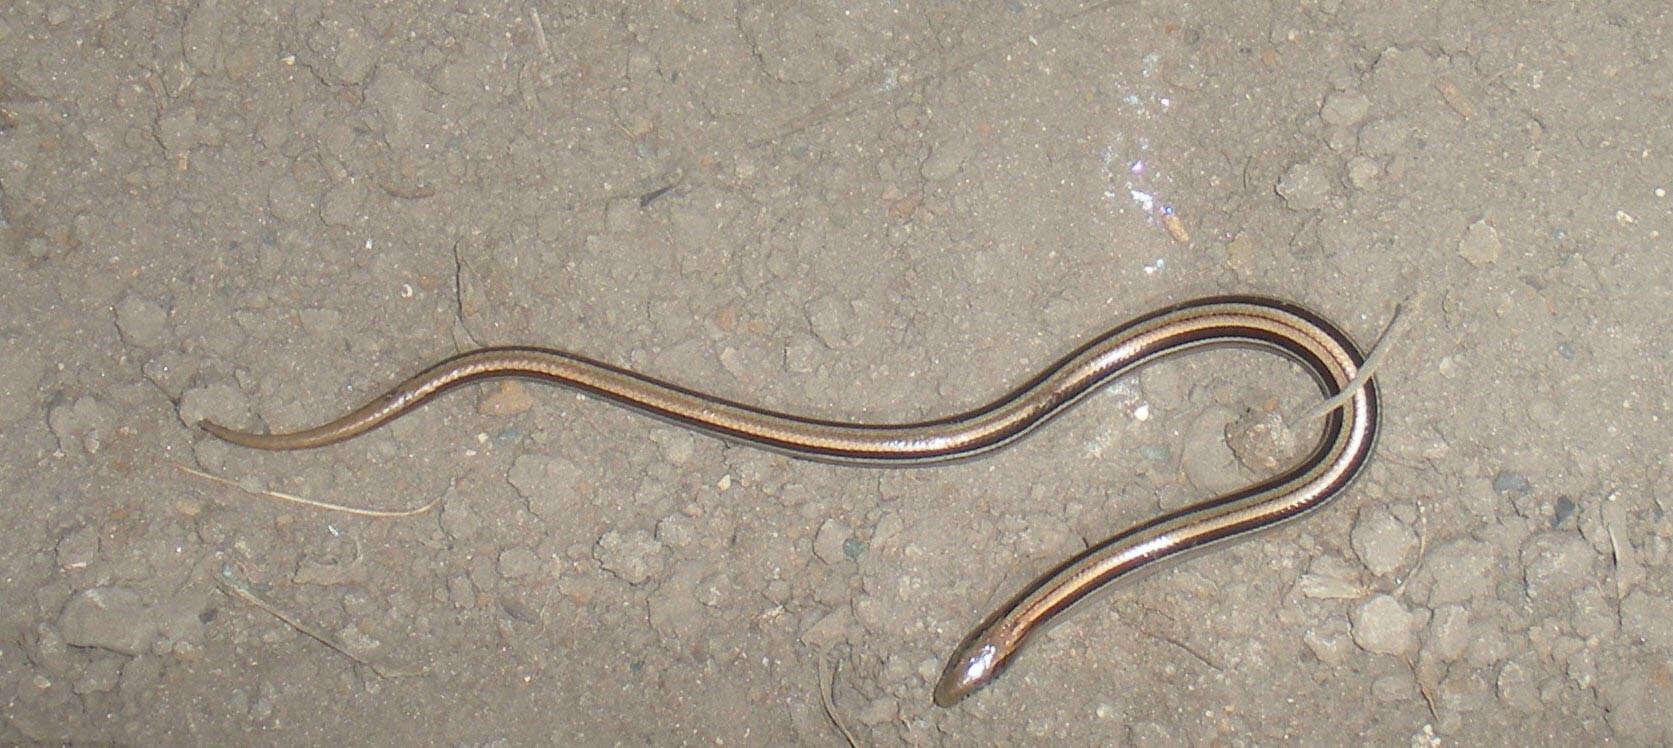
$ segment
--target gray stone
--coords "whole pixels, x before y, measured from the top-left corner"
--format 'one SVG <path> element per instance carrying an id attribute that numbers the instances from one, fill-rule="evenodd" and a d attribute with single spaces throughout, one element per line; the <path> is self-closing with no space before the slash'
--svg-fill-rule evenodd
<path id="1" fill-rule="evenodd" d="M 1511 660 L 1501 666 L 1496 683 L 1496 687 L 1500 700 L 1513 709 L 1524 714 L 1530 714 L 1541 710 L 1541 704 L 1538 694 L 1537 682 L 1527 666 L 1515 660 Z"/>
<path id="2" fill-rule="evenodd" d="M 1244 481 L 1239 471 L 1236 458 L 1226 442 L 1225 436 L 1228 425 L 1236 419 L 1236 414 L 1224 407 L 1210 406 L 1199 415 L 1188 425 L 1180 455 L 1180 466 L 1193 486 L 1203 493 L 1221 493 L 1239 487 Z M 1197 495 L 1179 495 L 1178 501 L 1196 500 Z M 1164 504 L 1164 509 L 1175 508 Z"/>
<path id="3" fill-rule="evenodd" d="M 817 532 L 813 544 L 815 554 L 827 564 L 836 564 L 846 560 L 844 545 L 852 536 L 852 530 L 844 523 L 833 518 L 824 521 Z"/>
<path id="4" fill-rule="evenodd" d="M 702 608 L 697 597 L 697 590 L 707 570 L 703 564 L 692 561 L 684 561 L 674 567 L 668 579 L 658 586 L 656 593 L 650 596 L 648 604 L 649 624 L 660 634 L 667 637 L 691 636 L 700 634 L 704 621 Z"/>
<path id="5" fill-rule="evenodd" d="M 1356 125 L 1363 120 L 1370 110 L 1371 103 L 1368 97 L 1358 92 L 1334 92 L 1327 97 L 1321 109 L 1321 118 L 1332 127 L 1350 127 Z"/>
<path id="6" fill-rule="evenodd" d="M 533 576 L 539 572 L 541 564 L 539 557 L 530 549 L 523 547 L 514 547 L 502 551 L 498 560 L 498 569 L 502 577 L 517 579 Z"/>
<path id="7" fill-rule="evenodd" d="M 1378 595 L 1369 600 L 1354 611 L 1352 617 L 1353 639 L 1361 648 L 1374 653 L 1407 657 L 1416 650 L 1415 631 L 1420 622 L 1420 616 L 1408 611 L 1399 601 L 1388 595 Z"/>
<path id="8" fill-rule="evenodd" d="M 1462 656 L 1471 641 L 1471 629 L 1468 610 L 1460 606 L 1450 605 L 1435 611 L 1429 626 L 1425 644 L 1428 651 L 1443 662 L 1450 662 Z"/>
<path id="9" fill-rule="evenodd" d="M 140 593 L 124 587 L 99 587 L 86 590 L 70 599 L 66 604 L 58 620 L 58 627 L 66 643 L 76 646 L 99 648 L 130 655 L 136 655 L 147 651 L 157 632 L 158 623 L 146 614 L 146 607 Z"/>
<path id="10" fill-rule="evenodd" d="M 1350 535 L 1352 547 L 1366 568 L 1378 576 L 1386 575 L 1402 567 L 1418 545 L 1418 539 L 1412 529 L 1397 519 L 1383 507 L 1367 507 L 1359 513 Z"/>
<path id="11" fill-rule="evenodd" d="M 527 502 L 530 511 L 545 520 L 554 521 L 570 513 L 577 502 L 576 497 L 591 491 L 586 472 L 567 459 L 523 454 L 517 458 L 507 476 L 508 481 Z"/>
<path id="12" fill-rule="evenodd" d="M 604 569 L 632 585 L 642 584 L 662 572 L 664 565 L 662 554 L 663 547 L 648 531 L 636 529 L 625 532 L 612 530 L 601 536 L 594 549 L 594 557 Z"/>
<path id="13" fill-rule="evenodd" d="M 1532 599 L 1553 599 L 1565 596 L 1593 579 L 1591 568 L 1598 556 L 1589 543 L 1577 534 L 1564 532 L 1547 532 L 1530 538 L 1523 546 L 1524 578 L 1528 597 Z"/>
<path id="14" fill-rule="evenodd" d="M 1328 665 L 1337 666 L 1346 662 L 1352 651 L 1354 645 L 1348 621 L 1338 616 L 1326 620 L 1306 633 L 1303 638 L 1305 644 L 1320 661 Z"/>
<path id="15" fill-rule="evenodd" d="M 125 295 L 115 308 L 116 325 L 122 337 L 128 344 L 145 348 L 158 348 L 167 342 L 169 335 L 168 313 L 158 302 L 133 294 Z"/>
<path id="16" fill-rule="evenodd" d="M 1298 211 L 1312 211 L 1324 206 L 1330 196 L 1331 188 L 1331 181 L 1325 169 L 1315 164 L 1303 162 L 1292 165 L 1281 178 L 1276 188 L 1288 208 Z"/>
<path id="17" fill-rule="evenodd" d="M 1478 220 L 1467 228 L 1464 236 L 1460 239 L 1457 250 L 1460 257 L 1477 267 L 1483 267 L 1491 264 L 1497 260 L 1502 251 L 1502 243 L 1495 228 L 1484 220 Z"/>
<path id="18" fill-rule="evenodd" d="M 97 527 L 89 525 L 79 528 L 63 538 L 57 545 L 57 561 L 60 568 L 68 570 L 85 569 L 97 559 L 100 541 L 100 533 Z"/>
<path id="19" fill-rule="evenodd" d="M 1497 560 L 1492 546 L 1478 541 L 1459 539 L 1442 544 L 1429 551 L 1422 566 L 1431 583 L 1427 603 L 1431 607 L 1464 602 L 1475 598 L 1488 596 L 1493 592 Z"/>
<path id="20" fill-rule="evenodd" d="M 48 425 L 58 440 L 61 449 L 69 453 L 84 452 L 89 455 L 97 454 L 103 446 L 105 436 L 113 431 L 117 418 L 116 410 L 93 396 L 83 396 L 70 403 L 63 403 L 52 408 L 48 415 Z"/>

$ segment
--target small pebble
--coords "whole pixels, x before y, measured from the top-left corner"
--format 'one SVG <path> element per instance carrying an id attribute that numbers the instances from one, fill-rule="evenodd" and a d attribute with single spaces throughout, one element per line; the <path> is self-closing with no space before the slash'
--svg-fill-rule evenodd
<path id="1" fill-rule="evenodd" d="M 455 574 L 447 580 L 447 594 L 449 602 L 456 608 L 467 609 L 473 606 L 475 601 L 475 590 L 466 574 Z"/>
<path id="2" fill-rule="evenodd" d="M 476 411 L 481 415 L 493 417 L 505 417 L 522 413 L 532 408 L 535 402 L 526 385 L 514 380 L 503 380 L 487 390 L 479 399 L 476 405 Z"/>
<path id="3" fill-rule="evenodd" d="M 1297 452 L 1297 442 L 1294 432 L 1287 427 L 1282 416 L 1276 409 L 1255 408 L 1247 411 L 1244 416 L 1226 428 L 1226 445 L 1244 467 L 1258 474 L 1269 474 L 1290 461 L 1291 456 Z"/>
<path id="4" fill-rule="evenodd" d="M 505 550 L 500 555 L 498 561 L 498 569 L 501 576 L 510 579 L 518 579 L 532 576 L 538 573 L 541 565 L 539 557 L 530 549 L 523 547 L 514 547 Z"/>
<path id="5" fill-rule="evenodd" d="M 572 512 L 579 498 L 590 494 L 594 489 L 588 478 L 587 473 L 565 458 L 525 454 L 517 457 L 507 475 L 507 480 L 527 502 L 530 511 L 545 520 L 552 521 L 562 519 Z"/>
<path id="6" fill-rule="evenodd" d="M 1298 580 L 1297 587 L 1300 592 L 1307 597 L 1315 599 L 1357 599 L 1363 597 L 1367 590 L 1359 580 L 1357 571 L 1347 562 L 1333 555 L 1321 555 L 1313 560 L 1308 569 Z"/>
<path id="7" fill-rule="evenodd" d="M 1432 548 L 1421 563 L 1424 574 L 1432 580 L 1426 604 L 1432 607 L 1461 602 L 1493 594 L 1497 570 L 1497 559 L 1492 546 L 1487 543 L 1465 539 L 1459 539 Z"/>
<path id="8" fill-rule="evenodd" d="M 148 650 L 157 631 L 158 623 L 145 615 L 146 607 L 139 592 L 123 587 L 98 587 L 83 591 L 68 601 L 58 619 L 58 627 L 65 642 L 73 646 L 94 647 L 130 655 L 138 655 Z"/>
<path id="9" fill-rule="evenodd" d="M 1327 97 L 1321 109 L 1321 117 L 1331 127 L 1351 127 L 1363 120 L 1370 110 L 1371 103 L 1368 97 L 1358 92 L 1334 92 Z"/>
<path id="10" fill-rule="evenodd" d="M 97 559 L 100 541 L 98 528 L 92 526 L 83 526 L 64 537 L 57 545 L 57 563 L 61 569 L 74 570 L 86 568 Z"/>
<path id="11" fill-rule="evenodd" d="M 650 433 L 650 440 L 659 446 L 663 459 L 667 462 L 674 465 L 683 465 L 690 460 L 694 452 L 696 444 L 696 439 L 688 430 L 656 429 Z"/>
<path id="12" fill-rule="evenodd" d="M 1462 656 L 1471 640 L 1471 629 L 1468 610 L 1461 606 L 1451 605 L 1436 610 L 1429 625 L 1425 649 L 1444 662 L 1451 662 Z"/>
<path id="13" fill-rule="evenodd" d="M 1538 694 L 1537 684 L 1533 675 L 1528 668 L 1513 660 L 1504 664 L 1499 672 L 1496 684 L 1497 693 L 1502 701 L 1516 711 L 1529 714 L 1539 711 L 1542 707 Z"/>
<path id="14" fill-rule="evenodd" d="M 1574 592 L 1571 599 L 1574 610 L 1572 624 L 1577 635 L 1585 638 L 1609 636 L 1616 631 L 1619 621 L 1611 602 L 1605 599 L 1603 592 L 1595 586 L 1584 586 Z"/>
<path id="15" fill-rule="evenodd" d="M 168 313 L 161 305 L 150 299 L 129 293 L 115 307 L 116 325 L 124 341 L 131 345 L 144 348 L 158 348 L 164 345 L 169 337 Z"/>
<path id="16" fill-rule="evenodd" d="M 1475 267 L 1484 267 L 1496 261 L 1502 250 L 1502 244 L 1495 228 L 1484 220 L 1479 220 L 1469 226 L 1458 244 L 1458 254 Z"/>
<path id="17" fill-rule="evenodd" d="M 1382 576 L 1399 569 L 1418 546 L 1418 539 L 1412 529 L 1397 519 L 1387 510 L 1381 507 L 1368 507 L 1360 511 L 1350 535 L 1351 545 L 1361 561 L 1374 574 Z"/>
<path id="18" fill-rule="evenodd" d="M 62 450 L 69 453 L 82 452 L 89 455 L 97 454 L 102 448 L 106 436 L 113 431 L 117 417 L 115 409 L 93 396 L 83 396 L 70 403 L 59 404 L 48 412 L 48 423 Z"/>
<path id="19" fill-rule="evenodd" d="M 813 334 L 829 348 L 842 348 L 850 345 L 850 326 L 853 316 L 853 309 L 851 305 L 833 296 L 826 295 L 809 302 L 806 311 Z"/>
<path id="20" fill-rule="evenodd" d="M 1414 635 L 1420 616 L 1409 611 L 1397 600 L 1387 595 L 1377 595 L 1358 607 L 1352 614 L 1352 633 L 1355 643 L 1369 652 L 1399 656 L 1406 656 L 1416 651 L 1416 641 Z"/>
<path id="21" fill-rule="evenodd" d="M 664 565 L 662 554 L 663 547 L 647 530 L 635 529 L 624 532 L 615 530 L 607 531 L 595 545 L 594 556 L 602 568 L 632 585 L 642 584 L 662 572 Z"/>
<path id="22" fill-rule="evenodd" d="M 1247 232 L 1240 232 L 1229 241 L 1224 248 L 1225 262 L 1230 268 L 1242 274 L 1252 273 L 1257 268 L 1258 249 L 1254 241 Z M 1149 388 L 1147 379 L 1147 393 Z"/>
<path id="23" fill-rule="evenodd" d="M 1331 180 L 1323 168 L 1315 164 L 1302 162 L 1292 165 L 1281 178 L 1276 188 L 1277 192 L 1284 200 L 1287 208 L 1297 211 L 1312 211 L 1324 206 L 1330 195 L 1331 189 Z"/>
<path id="24" fill-rule="evenodd" d="M 823 349 L 818 339 L 808 333 L 798 331 L 791 334 L 789 341 L 784 345 L 784 362 L 786 370 L 794 374 L 808 374 L 813 372 L 822 358 L 821 353 Z"/>
<path id="25" fill-rule="evenodd" d="M 1354 645 L 1348 621 L 1338 616 L 1328 619 L 1305 634 L 1303 640 L 1311 652 L 1322 662 L 1328 665 L 1337 666 L 1345 663 L 1352 652 Z"/>
<path id="26" fill-rule="evenodd" d="M 1592 565 L 1598 555 L 1586 541 L 1576 533 L 1551 532 L 1533 536 L 1523 546 L 1522 557 L 1524 561 L 1523 575 L 1529 599 L 1554 599 L 1566 596 L 1578 587 L 1593 580 Z"/>
<path id="27" fill-rule="evenodd" d="M 817 532 L 814 541 L 814 550 L 816 555 L 827 564 L 836 564 L 848 559 L 844 547 L 852 535 L 852 530 L 845 524 L 833 518 L 824 521 Z"/>
<path id="28" fill-rule="evenodd" d="M 683 548 L 688 546 L 693 542 L 695 530 L 691 519 L 683 514 L 672 514 L 658 521 L 655 532 L 656 539 L 665 545 L 676 548 Z"/>
<path id="29" fill-rule="evenodd" d="M 1348 162 L 1347 169 L 1348 180 L 1356 189 L 1364 190 L 1373 187 L 1382 174 L 1382 167 L 1376 160 L 1366 156 L 1361 155 L 1352 157 Z"/>
<path id="30" fill-rule="evenodd" d="M 840 608 L 811 620 L 802 630 L 799 638 L 804 645 L 821 650 L 827 649 L 845 640 L 848 627 L 853 621 L 853 615 L 845 608 Z"/>
<path id="31" fill-rule="evenodd" d="M 1187 428 L 1180 453 L 1180 466 L 1190 483 L 1202 492 L 1219 493 L 1233 490 L 1245 482 L 1238 470 L 1236 457 L 1226 443 L 1225 435 L 1228 427 L 1237 417 L 1233 412 L 1223 407 L 1211 406 L 1195 418 Z M 1190 500 L 1191 495 L 1183 495 L 1178 500 Z"/>

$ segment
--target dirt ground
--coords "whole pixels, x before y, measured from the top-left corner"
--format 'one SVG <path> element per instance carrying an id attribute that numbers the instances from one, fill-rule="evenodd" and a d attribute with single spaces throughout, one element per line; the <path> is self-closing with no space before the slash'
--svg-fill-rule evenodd
<path id="1" fill-rule="evenodd" d="M 1673 392 L 1669 385 L 1673 212 L 1673 7 L 1665 2 L 935 3 L 418 3 L 14 0 L 0 4 L 0 503 L 0 741 L 339 744 L 843 744 L 1126 743 L 1664 743 L 1673 739 Z M 1102 595 L 1042 638 L 993 686 L 951 710 L 932 706 L 929 691 L 947 653 L 1001 599 L 1079 549 L 1145 518 L 1271 473 L 1227 445 L 1248 411 L 1298 415 L 1316 398 L 1300 369 L 1261 352 L 1213 352 L 1173 359 L 1120 382 L 1010 450 L 951 466 L 892 471 L 807 463 L 722 442 L 552 387 L 473 385 L 347 445 L 300 453 L 260 453 L 211 440 L 191 425 L 205 415 L 251 429 L 292 430 L 339 414 L 437 359 L 480 344 L 557 346 L 733 399 L 825 418 L 891 422 L 947 415 L 991 400 L 1100 329 L 1163 304 L 1216 293 L 1262 293 L 1305 303 L 1369 344 L 1406 304 L 1379 377 L 1386 417 L 1372 465 L 1336 503 L 1298 523 Z M 369 518 L 285 502 L 274 493 L 391 511 L 440 504 L 409 518 Z"/>

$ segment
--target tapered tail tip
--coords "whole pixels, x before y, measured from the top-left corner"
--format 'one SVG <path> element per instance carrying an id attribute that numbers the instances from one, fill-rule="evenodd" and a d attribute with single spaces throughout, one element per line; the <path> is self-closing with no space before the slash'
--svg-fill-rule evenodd
<path id="1" fill-rule="evenodd" d="M 266 444 L 269 435 L 251 433 L 229 428 L 216 423 L 207 419 L 198 420 L 197 426 L 204 431 L 220 440 L 237 445 L 255 448 L 273 448 Z"/>

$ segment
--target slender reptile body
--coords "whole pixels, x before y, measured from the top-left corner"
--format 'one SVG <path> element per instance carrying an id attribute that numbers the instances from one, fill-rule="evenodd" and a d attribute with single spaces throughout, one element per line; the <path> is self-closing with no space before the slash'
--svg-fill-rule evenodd
<path id="1" fill-rule="evenodd" d="M 717 398 L 564 352 L 530 347 L 487 348 L 452 357 L 403 382 L 383 396 L 330 423 L 288 435 L 241 432 L 206 421 L 199 425 L 214 436 L 242 446 L 272 450 L 306 449 L 337 443 L 367 432 L 450 388 L 472 381 L 503 377 L 533 378 L 593 394 L 687 427 L 803 459 L 879 467 L 952 462 L 1006 446 L 1112 380 L 1162 357 L 1199 348 L 1231 345 L 1266 349 L 1288 357 L 1308 369 L 1327 397 L 1352 386 L 1364 358 L 1349 337 L 1319 316 L 1286 302 L 1254 297 L 1214 297 L 1157 310 L 1097 336 L 1000 399 L 961 415 L 916 423 L 853 424 L 788 415 Z M 1366 463 L 1375 441 L 1379 405 L 1374 384 L 1367 380 L 1338 408 L 1327 415 L 1320 440 L 1309 456 L 1287 471 L 1246 488 L 1159 516 L 1098 543 L 1030 584 L 969 634 L 950 658 L 933 693 L 936 704 L 950 707 L 997 677 L 1033 635 L 1093 593 L 1170 560 L 1263 530 L 1315 509 L 1340 493 Z"/>

